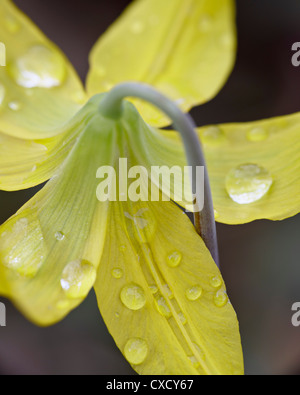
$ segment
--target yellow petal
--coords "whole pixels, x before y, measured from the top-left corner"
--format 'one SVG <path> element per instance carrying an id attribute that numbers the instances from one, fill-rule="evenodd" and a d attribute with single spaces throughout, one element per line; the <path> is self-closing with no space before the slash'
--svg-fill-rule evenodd
<path id="1" fill-rule="evenodd" d="M 193 106 L 206 102 L 215 96 L 226 80 L 233 66 L 236 44 L 234 18 L 234 2 L 230 0 L 184 0 L 136 0 L 125 13 L 98 41 L 92 51 L 90 58 L 91 67 L 87 81 L 87 90 L 90 95 L 111 89 L 114 85 L 124 81 L 133 80 L 148 83 L 177 102 L 184 111 L 188 111 Z M 169 122 L 162 114 L 150 106 L 140 102 L 135 102 L 143 117 L 148 122 L 160 126 Z"/>
<path id="2" fill-rule="evenodd" d="M 29 139 L 44 138 L 58 133 L 60 129 L 78 110 L 85 99 L 85 94 L 81 83 L 76 73 L 66 58 L 54 44 L 50 42 L 28 18 L 14 6 L 11 0 L 2 0 L 0 6 L 0 41 L 6 46 L 6 67 L 0 67 L 0 130 L 4 133 L 16 137 Z"/>
<path id="3" fill-rule="evenodd" d="M 41 325 L 51 324 L 59 320 L 84 299 L 94 284 L 96 273 L 102 250 L 106 228 L 107 204 L 98 202 L 96 198 L 96 189 L 97 185 L 96 172 L 99 166 L 110 163 L 112 154 L 112 144 L 115 138 L 109 123 L 102 122 L 101 134 L 98 132 L 99 120 L 96 116 L 93 124 L 92 120 L 80 135 L 66 160 L 45 187 L 0 228 L 0 278 L 1 282 L 0 291 L 11 299 L 29 319 Z"/>
<path id="4" fill-rule="evenodd" d="M 249 123 L 220 125 L 203 127 L 198 129 L 199 136 L 202 143 L 206 159 L 212 191 L 215 211 L 215 217 L 218 222 L 230 224 L 240 224 L 249 222 L 259 219 L 282 220 L 297 214 L 300 210 L 300 180 L 299 176 L 300 168 L 300 113 L 291 115 Z M 171 168 L 177 165 L 179 174 L 187 164 L 180 136 L 177 132 L 159 130 L 145 127 L 143 136 L 132 140 L 132 146 L 141 140 L 139 147 L 141 160 L 148 169 L 151 164 Z M 170 184 L 171 197 L 183 207 L 190 209 L 190 200 L 181 200 L 175 192 L 182 187 L 175 176 Z M 170 196 L 165 187 L 164 192 Z"/>
<path id="5" fill-rule="evenodd" d="M 6 134 L 0 133 L 0 190 L 11 191 L 25 189 L 38 185 L 51 178 L 67 156 L 75 143 L 78 135 L 89 121 L 89 117 L 86 114 L 90 106 L 88 105 L 73 118 L 71 122 L 68 122 L 60 134 L 49 138 L 36 140 L 26 140 L 10 136 Z"/>
<path id="6" fill-rule="evenodd" d="M 140 374 L 169 374 L 173 375 L 202 374 L 243 374 L 243 362 L 238 324 L 235 313 L 229 301 L 222 277 L 203 242 L 184 213 L 171 202 L 129 202 L 119 203 L 111 203 L 108 228 L 108 234 L 98 272 L 95 288 L 100 310 L 105 322 L 117 345 L 133 368 Z"/>
<path id="7" fill-rule="evenodd" d="M 248 123 L 223 125 L 199 129 L 199 134 L 204 144 L 210 178 L 217 221 L 230 224 L 237 224 L 249 222 L 258 219 L 282 220 L 295 215 L 300 212 L 300 113 L 292 115 L 279 117 L 271 119 Z"/>

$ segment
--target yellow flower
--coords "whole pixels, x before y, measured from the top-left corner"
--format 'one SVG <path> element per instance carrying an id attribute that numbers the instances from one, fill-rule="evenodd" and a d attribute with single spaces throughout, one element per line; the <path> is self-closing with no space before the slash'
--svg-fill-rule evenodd
<path id="1" fill-rule="evenodd" d="M 132 100 L 139 112 L 130 104 L 126 104 L 122 118 L 116 121 L 104 118 L 99 112 L 100 95 L 122 81 L 134 80 L 150 84 L 174 100 L 185 111 L 212 98 L 222 86 L 233 66 L 235 49 L 234 8 L 232 0 L 201 0 L 136 0 L 95 45 L 90 58 L 91 67 L 85 92 L 75 72 L 63 54 L 8 0 L 0 0 L 0 41 L 5 44 L 7 66 L 0 69 L 0 189 L 10 191 L 29 188 L 51 179 L 45 187 L 0 228 L 0 293 L 12 299 L 28 318 L 40 325 L 49 325 L 61 319 L 82 302 L 94 285 L 100 310 L 108 328 L 121 351 L 137 372 L 144 374 L 243 374 L 243 362 L 237 318 L 228 298 L 222 277 L 205 245 L 181 210 L 172 202 L 99 202 L 96 197 L 98 167 L 111 165 L 115 167 L 119 158 L 128 158 L 128 166 L 142 165 L 148 169 L 151 165 L 186 166 L 186 161 L 182 145 L 176 133 L 157 129 L 152 126 L 164 126 L 167 121 L 158 111 L 143 102 Z M 199 129 L 204 145 L 211 179 L 217 219 L 227 223 L 242 223 L 258 218 L 281 219 L 299 212 L 299 138 L 299 114 L 252 125 L 228 125 Z M 239 191 L 241 174 L 246 180 Z"/>

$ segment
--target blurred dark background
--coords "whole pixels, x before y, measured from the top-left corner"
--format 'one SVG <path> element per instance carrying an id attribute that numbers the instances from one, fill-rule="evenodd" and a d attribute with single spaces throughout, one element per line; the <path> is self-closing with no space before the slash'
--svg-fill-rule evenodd
<path id="1" fill-rule="evenodd" d="M 291 375 L 300 373 L 300 328 L 293 327 L 291 323 L 292 312 L 291 307 L 294 302 L 300 302 L 300 262 L 299 233 L 300 215 L 281 222 L 261 221 L 239 226 L 218 225 L 219 242 L 222 270 L 231 300 L 239 317 L 245 359 L 246 375 Z M 237 16 L 239 47 L 236 67 L 228 82 L 216 99 L 191 111 L 199 126 L 219 122 L 248 121 L 300 111 L 300 68 L 291 66 L 292 43 L 300 41 L 300 1 L 294 0 L 237 0 Z M 1 328 L 0 347 L 0 374 L 134 374 L 109 335 L 98 311 L 94 294 L 92 292 L 85 302 L 62 322 L 50 328 L 42 329 L 30 324 L 7 300 L 7 328 Z M 88 53 L 97 39 L 131 1 L 127 0 L 84 0 L 53 0 L 49 1 L 31 0 L 15 0 L 16 4 L 30 16 L 34 21 L 67 55 L 84 81 L 88 68 Z M 35 190 L 13 193 L 0 192 L 0 224 L 4 221 L 34 194 Z"/>

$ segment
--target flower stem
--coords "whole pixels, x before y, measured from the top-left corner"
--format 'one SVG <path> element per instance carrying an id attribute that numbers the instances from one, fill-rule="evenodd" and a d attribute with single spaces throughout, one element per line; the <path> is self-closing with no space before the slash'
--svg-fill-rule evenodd
<path id="1" fill-rule="evenodd" d="M 188 164 L 193 169 L 192 174 L 192 190 L 196 203 L 201 200 L 197 195 L 198 191 L 196 187 L 197 183 L 196 173 L 196 169 L 199 165 L 204 167 L 204 206 L 201 212 L 194 212 L 194 225 L 198 234 L 202 237 L 216 264 L 219 266 L 218 246 L 213 204 L 211 191 L 207 169 L 201 145 L 195 130 L 195 125 L 193 120 L 188 114 L 184 114 L 173 101 L 163 95 L 150 86 L 140 83 L 128 82 L 116 86 L 109 92 L 105 95 L 100 104 L 99 109 L 100 113 L 104 116 L 113 119 L 117 119 L 121 118 L 123 110 L 123 100 L 127 97 L 135 97 L 149 102 L 157 107 L 169 117 L 180 134 L 184 144 Z"/>

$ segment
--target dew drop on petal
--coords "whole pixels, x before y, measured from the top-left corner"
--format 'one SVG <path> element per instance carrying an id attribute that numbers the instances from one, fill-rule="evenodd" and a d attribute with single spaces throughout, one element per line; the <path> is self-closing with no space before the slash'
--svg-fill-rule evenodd
<path id="1" fill-rule="evenodd" d="M 179 252 L 176 251 L 174 252 L 168 256 L 167 261 L 168 266 L 172 267 L 173 268 L 178 267 L 181 262 L 182 258 L 182 254 Z"/>
<path id="2" fill-rule="evenodd" d="M 146 303 L 146 299 L 144 291 L 139 285 L 133 283 L 128 285 L 127 285 L 122 289 L 120 294 L 120 298 L 122 302 L 128 309 L 133 310 L 138 310 L 142 308 L 143 308 Z"/>
<path id="3" fill-rule="evenodd" d="M 182 313 L 184 312 L 180 312 L 179 311 L 178 316 L 182 324 L 185 325 L 187 322 L 187 320 L 184 314 Z"/>
<path id="4" fill-rule="evenodd" d="M 214 296 L 214 302 L 217 307 L 224 307 L 228 302 L 228 297 L 225 291 L 217 291 L 215 295 Z"/>
<path id="5" fill-rule="evenodd" d="M 247 139 L 250 141 L 255 142 L 259 142 L 267 139 L 269 134 L 267 129 L 266 129 L 262 127 L 257 127 L 250 129 L 247 133 Z"/>
<path id="6" fill-rule="evenodd" d="M 154 294 L 158 292 L 158 287 L 155 285 L 150 285 L 149 287 L 152 294 Z"/>
<path id="7" fill-rule="evenodd" d="M 164 284 L 163 287 L 165 293 L 168 298 L 171 299 L 174 297 L 173 293 L 170 288 L 168 284 Z"/>
<path id="8" fill-rule="evenodd" d="M 221 287 L 222 283 L 222 279 L 220 277 L 216 276 L 212 277 L 210 280 L 210 284 L 213 288 L 217 288 Z"/>
<path id="9" fill-rule="evenodd" d="M 143 339 L 139 338 L 133 338 L 129 340 L 128 340 L 124 348 L 124 355 L 128 362 L 134 365 L 138 365 L 144 362 L 148 354 L 148 346 L 147 342 Z"/>
<path id="10" fill-rule="evenodd" d="M 7 230 L 1 234 L 0 243 L 0 262 L 6 267 L 24 277 L 33 278 L 37 273 L 43 264 L 46 252 L 42 231 L 38 221 L 29 222 L 27 218 L 24 217 L 17 220 L 11 224 Z M 34 246 L 34 253 L 31 253 L 31 249 L 24 249 L 24 245 L 29 245 Z"/>
<path id="11" fill-rule="evenodd" d="M 65 235 L 60 231 L 59 231 L 55 233 L 55 238 L 57 241 L 61 241 L 65 239 Z"/>
<path id="12" fill-rule="evenodd" d="M 158 294 L 155 297 L 155 304 L 158 311 L 161 315 L 167 318 L 170 318 L 172 315 L 171 311 L 165 299 L 162 295 Z"/>
<path id="13" fill-rule="evenodd" d="M 120 268 L 113 268 L 111 272 L 111 274 L 115 279 L 119 279 L 123 277 L 123 270 Z"/>
<path id="14" fill-rule="evenodd" d="M 64 59 L 60 53 L 43 45 L 35 45 L 28 50 L 24 55 L 20 57 L 11 65 L 9 70 L 18 85 L 27 88 L 33 88 L 37 87 L 44 88 L 52 88 L 61 85 L 66 76 L 66 65 Z"/>
<path id="15" fill-rule="evenodd" d="M 22 106 L 20 102 L 16 100 L 12 101 L 8 103 L 8 107 L 13 111 L 17 111 L 20 110 Z"/>
<path id="16" fill-rule="evenodd" d="M 226 138 L 224 133 L 222 129 L 218 126 L 212 126 L 208 127 L 203 130 L 201 138 L 204 144 L 212 146 L 217 146 L 224 142 Z"/>
<path id="17" fill-rule="evenodd" d="M 191 301 L 195 301 L 199 299 L 200 298 L 202 294 L 202 290 L 201 286 L 197 285 L 195 285 L 186 290 L 186 298 Z"/>
<path id="18" fill-rule="evenodd" d="M 237 167 L 231 170 L 226 177 L 225 183 L 227 192 L 233 201 L 239 204 L 247 204 L 255 202 L 259 200 L 266 195 L 270 188 L 273 182 L 273 179 L 270 173 L 264 168 L 255 164 L 245 164 Z"/>
<path id="19" fill-rule="evenodd" d="M 63 271 L 60 283 L 62 288 L 65 292 L 66 296 L 72 299 L 81 298 L 86 297 L 93 285 L 96 279 L 96 270 L 94 266 L 89 262 L 85 260 L 76 260 L 71 262 L 67 265 Z"/>

